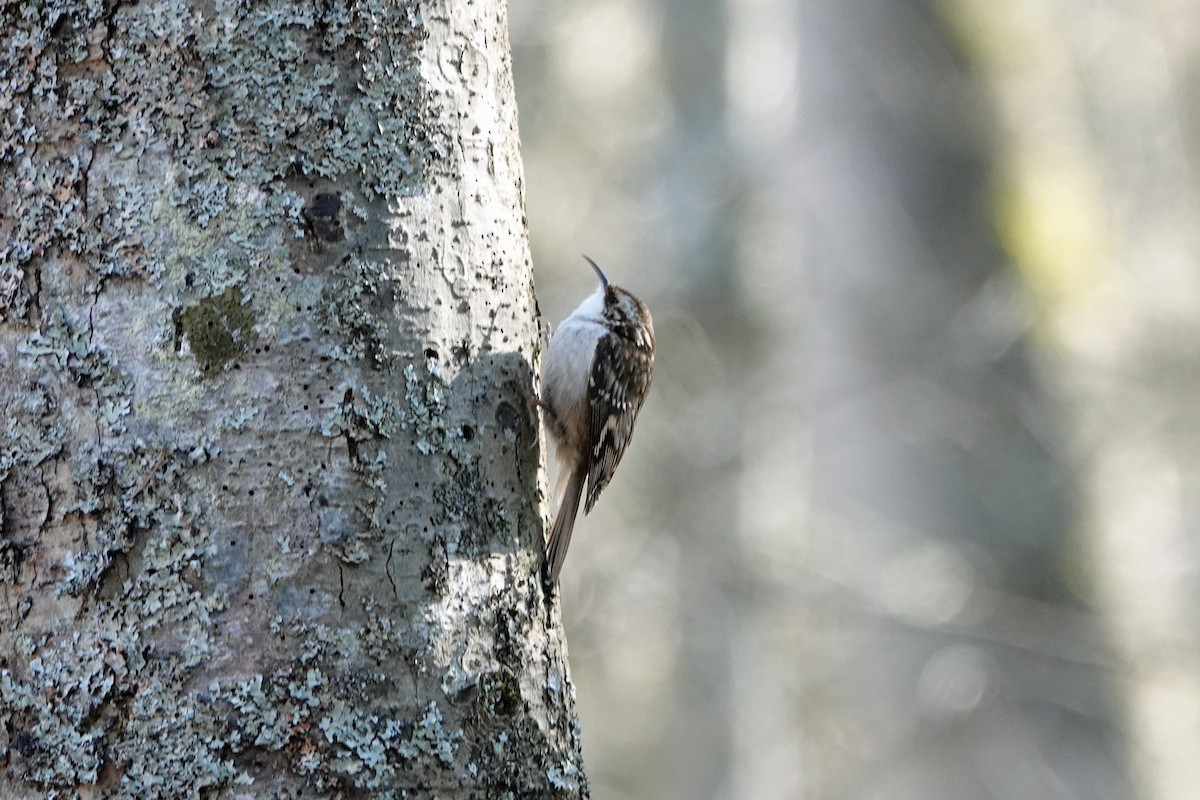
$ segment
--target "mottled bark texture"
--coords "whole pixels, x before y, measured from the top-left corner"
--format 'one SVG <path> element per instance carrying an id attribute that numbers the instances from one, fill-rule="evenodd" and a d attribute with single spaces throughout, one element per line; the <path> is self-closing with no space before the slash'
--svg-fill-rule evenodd
<path id="1" fill-rule="evenodd" d="M 71 2 L 6 4 L 0 14 L 0 434 L 0 797 L 95 797 L 580 797 L 586 791 L 559 621 L 537 578 L 544 510 L 536 420 L 529 405 L 538 342 L 503 2 Z"/>

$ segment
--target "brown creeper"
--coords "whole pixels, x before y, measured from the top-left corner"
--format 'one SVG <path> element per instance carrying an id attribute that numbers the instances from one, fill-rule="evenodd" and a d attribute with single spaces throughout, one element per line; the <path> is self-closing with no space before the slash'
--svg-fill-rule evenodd
<path id="1" fill-rule="evenodd" d="M 651 381 L 654 356 L 654 333 L 651 315 L 647 307 L 631 293 L 610 283 L 592 259 L 584 256 L 600 278 L 600 287 L 585 299 L 559 326 L 551 338 L 543 364 L 541 400 L 566 483 L 547 546 L 547 575 L 551 583 L 556 582 L 565 558 L 586 478 L 587 496 L 584 510 L 587 514 L 609 482 L 629 443 L 637 416 L 645 400 Z"/>

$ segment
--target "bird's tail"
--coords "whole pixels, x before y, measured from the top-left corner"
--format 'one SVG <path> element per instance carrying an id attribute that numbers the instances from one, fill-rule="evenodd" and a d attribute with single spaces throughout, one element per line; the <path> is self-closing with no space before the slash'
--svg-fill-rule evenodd
<path id="1" fill-rule="evenodd" d="M 556 583 L 567 552 L 577 514 L 587 472 L 586 465 L 580 464 L 574 467 L 569 476 L 547 545 L 546 556 L 547 575 L 550 583 Z"/>

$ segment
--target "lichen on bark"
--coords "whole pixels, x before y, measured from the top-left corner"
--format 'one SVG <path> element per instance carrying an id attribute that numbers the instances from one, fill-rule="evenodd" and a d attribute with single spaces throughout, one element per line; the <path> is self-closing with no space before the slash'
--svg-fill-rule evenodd
<path id="1" fill-rule="evenodd" d="M 561 631 L 537 578 L 542 520 L 540 460 L 529 402 L 537 345 L 503 7 L 401 2 L 61 2 L 0 8 L 0 164 L 0 397 L 5 409 L 0 466 L 0 792 L 7 797 L 427 796 L 585 796 Z"/>

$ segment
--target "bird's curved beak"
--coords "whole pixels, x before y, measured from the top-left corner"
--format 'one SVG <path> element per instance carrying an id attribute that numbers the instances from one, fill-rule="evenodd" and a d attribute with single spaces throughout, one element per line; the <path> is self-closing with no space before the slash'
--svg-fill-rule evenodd
<path id="1" fill-rule="evenodd" d="M 607 278 L 600 268 L 591 258 L 586 255 L 584 255 L 585 260 L 589 263 L 598 276 L 602 286 L 604 289 L 608 289 L 609 282 Z"/>

